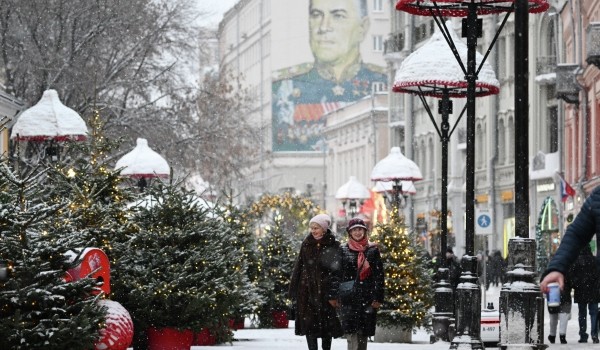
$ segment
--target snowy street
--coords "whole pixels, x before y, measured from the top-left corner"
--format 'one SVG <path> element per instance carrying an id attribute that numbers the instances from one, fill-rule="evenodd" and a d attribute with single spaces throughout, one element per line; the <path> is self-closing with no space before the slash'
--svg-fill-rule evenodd
<path id="1" fill-rule="evenodd" d="M 235 341 L 231 344 L 216 345 L 230 349 L 261 350 L 281 349 L 286 350 L 307 350 L 305 338 L 294 335 L 293 322 L 292 320 L 288 329 L 242 329 L 234 332 Z M 408 350 L 421 349 L 436 350 L 449 349 L 450 343 L 440 341 L 433 344 L 429 344 L 429 334 L 419 329 L 413 336 L 412 343 L 379 343 L 371 342 L 367 345 L 369 350 Z M 547 337 L 549 328 L 547 314 L 545 309 L 545 325 L 544 330 L 545 342 L 549 345 L 548 349 L 574 350 L 585 349 L 600 349 L 600 344 L 593 344 L 590 339 L 588 343 L 582 344 L 578 343 L 577 304 L 573 303 L 571 318 L 568 324 L 567 338 L 568 344 L 548 344 Z M 500 287 L 490 287 L 485 296 L 487 302 L 493 302 L 497 308 L 500 291 Z M 333 339 L 332 350 L 341 350 L 346 349 L 346 339 Z M 192 346 L 190 350 L 203 350 L 214 349 L 215 346 Z M 246 326 L 250 326 L 247 321 Z"/>

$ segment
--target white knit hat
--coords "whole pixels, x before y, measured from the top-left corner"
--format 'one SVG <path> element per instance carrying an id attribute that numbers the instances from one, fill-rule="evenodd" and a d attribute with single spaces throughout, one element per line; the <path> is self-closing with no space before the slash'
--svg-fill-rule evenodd
<path id="1" fill-rule="evenodd" d="M 325 214 L 318 214 L 311 219 L 309 223 L 316 223 L 320 225 L 325 231 L 329 228 L 331 221 L 329 215 Z"/>

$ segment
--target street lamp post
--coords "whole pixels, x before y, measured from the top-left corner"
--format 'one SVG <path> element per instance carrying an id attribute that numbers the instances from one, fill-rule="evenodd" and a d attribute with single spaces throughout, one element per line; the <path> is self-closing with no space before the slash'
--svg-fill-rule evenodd
<path id="1" fill-rule="evenodd" d="M 336 192 L 335 198 L 341 201 L 345 211 L 346 211 L 346 205 L 348 205 L 348 211 L 350 218 L 351 218 L 357 215 L 359 210 L 359 206 L 362 205 L 363 201 L 371 197 L 369 190 L 363 185 L 359 182 L 355 176 L 350 176 L 349 181 L 340 187 Z"/>
<path id="2" fill-rule="evenodd" d="M 118 160 L 115 166 L 115 170 L 120 170 L 120 175 L 126 177 L 137 180 L 137 185 L 142 193 L 152 178 L 169 178 L 171 174 L 171 170 L 166 160 L 159 154 L 150 148 L 146 139 L 138 138 L 136 141 L 136 146 L 133 150 L 126 154 Z"/>
<path id="3" fill-rule="evenodd" d="M 450 138 L 465 111 L 464 108 L 451 131 L 449 117 L 452 112 L 452 102 L 449 97 L 465 97 L 468 93 L 468 83 L 464 78 L 464 70 L 458 62 L 468 60 L 468 48 L 457 36 L 451 27 L 451 22 L 447 22 L 441 31 L 434 33 L 427 43 L 406 58 L 397 72 L 394 83 L 393 91 L 398 92 L 415 94 L 419 96 L 441 140 L 441 210 L 440 217 L 441 230 L 440 251 L 443 255 L 447 248 L 447 216 L 448 146 Z M 437 281 L 435 303 L 435 311 L 433 317 L 434 334 L 432 341 L 439 339 L 447 340 L 450 322 L 448 314 L 454 312 L 452 305 L 453 293 L 447 293 L 446 282 L 448 273 L 445 258 L 442 262 L 436 275 Z M 492 68 L 489 64 L 483 65 L 483 56 L 475 52 L 476 63 L 483 67 L 475 83 L 475 96 L 482 96 L 499 93 L 499 83 Z M 425 97 L 426 95 L 440 98 L 438 111 L 441 115 L 440 125 L 438 126 Z M 448 38 L 454 45 L 453 51 L 447 42 Z"/>
<path id="4" fill-rule="evenodd" d="M 483 349 L 480 337 L 481 303 L 481 291 L 477 285 L 477 259 L 474 255 L 475 213 L 474 175 L 475 171 L 475 112 L 476 84 L 478 73 L 475 57 L 477 44 L 477 39 L 481 34 L 481 21 L 477 16 L 489 14 L 507 13 L 486 54 L 487 57 L 508 17 L 515 8 L 514 1 L 488 0 L 467 0 L 463 1 L 451 0 L 399 0 L 396 6 L 397 10 L 419 15 L 432 16 L 441 30 L 443 25 L 441 20 L 442 16 L 463 17 L 463 36 L 467 38 L 467 59 L 465 73 L 467 84 L 466 96 L 467 126 L 466 185 L 465 231 L 466 253 L 463 257 L 461 264 L 463 271 L 455 300 L 457 305 L 456 326 L 456 336 L 452 341 L 450 349 L 466 348 Z M 546 0 L 518 0 L 526 3 L 530 6 L 525 10 L 525 14 L 545 11 L 549 6 Z M 523 341 L 529 344 L 534 343 L 538 344 L 543 343 L 543 338 L 537 332 L 537 339 L 530 338 L 530 333 L 526 331 Z M 454 43 L 447 39 L 449 45 L 455 50 Z M 460 57 L 456 54 L 460 64 L 464 67 Z M 470 288 L 473 284 L 478 288 Z M 543 327 L 541 333 L 543 337 Z"/>

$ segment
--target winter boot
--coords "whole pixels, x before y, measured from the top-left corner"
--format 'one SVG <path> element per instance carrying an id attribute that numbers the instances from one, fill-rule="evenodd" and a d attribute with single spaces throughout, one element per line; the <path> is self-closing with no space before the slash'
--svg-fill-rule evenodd
<path id="1" fill-rule="evenodd" d="M 593 343 L 596 343 L 594 344 L 600 343 L 600 341 L 598 337 L 597 336 L 593 336 L 595 337 L 592 337 Z"/>
<path id="2" fill-rule="evenodd" d="M 561 335 L 559 336 L 561 344 L 567 344 L 566 337 L 566 335 Z"/>
<path id="3" fill-rule="evenodd" d="M 553 343 L 554 345 L 556 338 L 556 336 L 554 335 L 548 335 L 548 339 L 552 345 Z"/>
<path id="4" fill-rule="evenodd" d="M 588 338 L 587 335 L 585 336 L 580 336 L 580 340 L 579 338 L 578 343 L 587 343 Z"/>

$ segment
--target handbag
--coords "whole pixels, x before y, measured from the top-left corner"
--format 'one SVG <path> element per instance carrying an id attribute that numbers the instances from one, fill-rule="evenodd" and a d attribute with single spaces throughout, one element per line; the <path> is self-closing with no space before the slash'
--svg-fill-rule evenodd
<path id="1" fill-rule="evenodd" d="M 359 277 L 360 271 L 366 260 L 366 257 L 361 266 L 357 269 L 357 273 L 354 279 L 349 281 L 341 282 L 339 285 L 338 293 L 340 300 L 346 300 L 351 299 L 354 297 L 355 289 L 355 284 Z"/>

